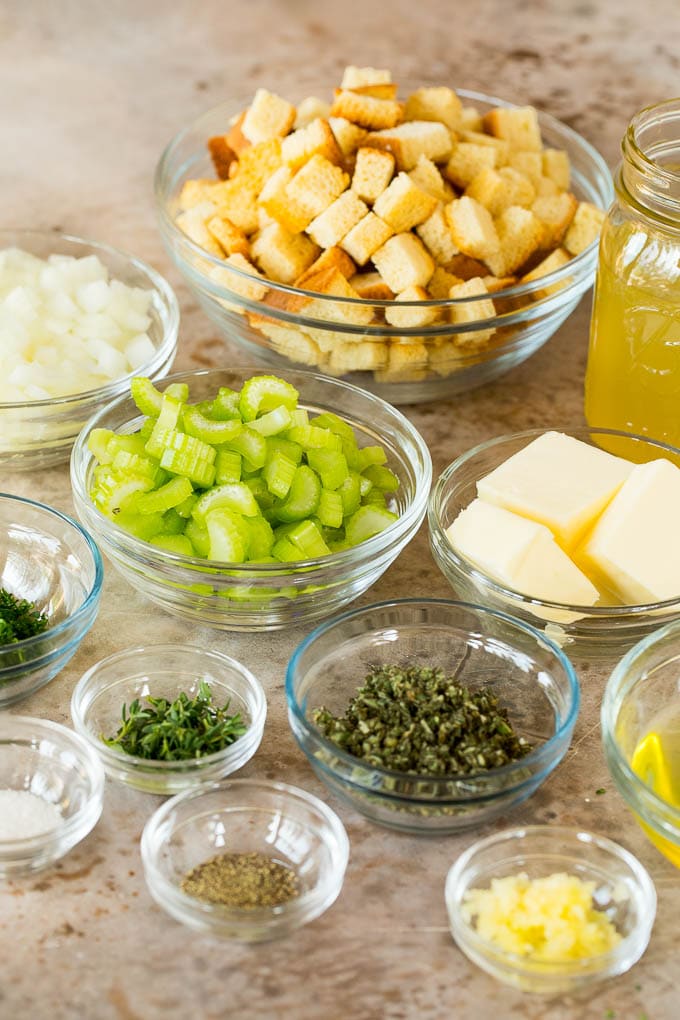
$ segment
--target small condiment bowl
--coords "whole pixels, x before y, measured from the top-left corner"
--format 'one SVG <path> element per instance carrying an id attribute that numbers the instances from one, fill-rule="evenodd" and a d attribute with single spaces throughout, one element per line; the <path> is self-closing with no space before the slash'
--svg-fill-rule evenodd
<path id="1" fill-rule="evenodd" d="M 69 661 L 95 620 L 99 605 L 103 576 L 102 560 L 98 548 L 87 532 L 70 517 L 46 505 L 17 496 L 0 493 L 0 588 L 5 588 L 18 598 L 34 603 L 36 610 L 48 616 L 49 626 L 44 632 L 14 643 L 0 646 L 0 709 L 19 701 L 51 681 Z"/>
<path id="2" fill-rule="evenodd" d="M 42 869 L 65 855 L 93 829 L 101 815 L 104 783 L 104 773 L 98 758 L 80 737 L 65 727 L 54 722 L 30 717 L 2 715 L 0 719 L 0 790 L 26 791 L 42 798 L 59 808 L 62 818 L 57 827 L 34 837 L 0 841 L 0 878 Z"/>
<path id="3" fill-rule="evenodd" d="M 186 645 L 160 644 L 126 649 L 97 662 L 82 677 L 74 689 L 71 704 L 71 714 L 77 731 L 98 755 L 108 776 L 125 784 L 147 792 L 166 795 L 180 792 L 202 781 L 214 781 L 231 774 L 244 765 L 255 753 L 261 741 L 266 715 L 266 700 L 261 684 L 245 666 L 223 653 Z M 148 695 L 173 701 L 183 692 L 194 699 L 202 679 L 210 685 L 215 705 L 222 707 L 228 703 L 230 714 L 238 712 L 247 726 L 246 733 L 224 749 L 205 756 L 179 761 L 150 760 L 132 755 L 106 744 L 103 738 L 113 737 L 120 726 L 122 707 Z"/>
<path id="4" fill-rule="evenodd" d="M 341 821 L 323 802 L 303 790 L 282 783 L 248 779 L 237 779 L 202 785 L 172 798 L 156 811 L 146 825 L 142 836 L 141 852 L 148 889 L 156 902 L 174 918 L 201 932 L 246 942 L 258 942 L 280 937 L 317 918 L 335 901 L 341 889 L 349 854 L 349 842 Z M 190 870 L 220 853 L 260 852 L 295 871 L 302 889 L 298 896 L 280 905 L 245 909 L 205 903 L 181 891 L 182 880 Z"/>
<path id="5" fill-rule="evenodd" d="M 558 764 L 568 748 L 578 712 L 579 688 L 573 668 L 561 651 L 537 630 L 510 617 L 478 606 L 446 600 L 408 599 L 370 605 L 340 616 L 316 629 L 296 650 L 289 663 L 286 681 L 289 721 L 296 739 L 316 774 L 332 791 L 374 822 L 410 832 L 439 834 L 482 825 L 528 798 Z M 475 690 L 488 689 L 506 710 L 518 736 L 526 737 L 535 747 L 526 757 L 505 766 L 463 775 L 426 776 L 409 774 L 367 764 L 327 739 L 313 721 L 314 710 L 324 706 L 336 715 L 342 715 L 370 668 L 382 665 L 440 667 L 448 674 L 456 673 L 458 682 Z"/>
<path id="6" fill-rule="evenodd" d="M 557 826 L 531 826 L 506 830 L 476 842 L 459 857 L 447 874 L 445 896 L 452 935 L 463 953 L 473 962 L 498 980 L 526 991 L 547 995 L 559 995 L 574 992 L 589 984 L 622 974 L 635 964 L 647 948 L 656 912 L 656 892 L 649 874 L 632 854 L 611 840 L 591 833 Z M 620 942 L 608 952 L 583 959 L 545 962 L 505 950 L 480 936 L 473 918 L 468 921 L 462 903 L 471 889 L 490 887 L 492 879 L 524 873 L 532 880 L 564 872 L 595 884 L 594 905 L 605 913 L 622 937 Z"/>
<path id="7" fill-rule="evenodd" d="M 673 756 L 678 754 L 677 742 L 680 738 L 680 620 L 657 631 L 630 650 L 615 667 L 605 689 L 601 712 L 602 737 L 606 759 L 616 786 L 650 840 L 676 867 L 680 867 L 680 792 L 673 757 L 666 757 L 667 741 L 661 743 L 652 739 L 647 745 L 646 759 L 634 770 L 636 748 L 649 733 L 659 733 L 664 716 L 672 719 L 674 745 Z"/>

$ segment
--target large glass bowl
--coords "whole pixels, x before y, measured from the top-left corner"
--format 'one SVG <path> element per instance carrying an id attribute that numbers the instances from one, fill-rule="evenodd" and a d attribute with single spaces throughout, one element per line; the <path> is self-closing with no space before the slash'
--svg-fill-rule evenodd
<path id="1" fill-rule="evenodd" d="M 607 763 L 618 790 L 653 844 L 680 869 L 680 774 L 677 766 L 680 743 L 680 621 L 676 620 L 643 640 L 628 652 L 615 667 L 607 684 L 601 710 L 602 737 Z"/>
<path id="2" fill-rule="evenodd" d="M 345 300 L 314 295 L 324 310 L 316 317 L 281 309 L 281 299 L 291 295 L 306 298 L 310 292 L 272 282 L 264 300 L 250 300 L 239 295 L 244 280 L 253 280 L 192 242 L 175 223 L 179 194 L 186 179 L 215 177 L 206 146 L 207 138 L 226 132 L 230 118 L 248 105 L 251 98 L 233 99 L 202 115 L 178 134 L 167 147 L 156 169 L 155 188 L 161 236 L 169 253 L 195 297 L 225 338 L 239 345 L 250 357 L 281 371 L 293 364 L 304 364 L 344 378 L 398 405 L 445 398 L 491 381 L 522 362 L 543 345 L 569 315 L 594 279 L 598 245 L 596 241 L 565 266 L 535 282 L 514 285 L 493 295 L 497 311 L 493 318 L 455 325 L 455 332 L 474 342 L 476 332 L 494 330 L 492 338 L 472 351 L 454 343 L 449 317 L 451 306 L 464 307 L 476 299 L 464 298 L 426 303 L 441 321 L 426 327 L 398 328 L 384 321 L 392 301 Z M 550 115 L 538 111 L 544 145 L 565 150 L 571 160 L 573 193 L 605 210 L 614 198 L 611 176 L 604 160 L 585 139 Z M 463 89 L 457 91 L 462 100 L 483 112 L 498 107 L 513 105 L 499 99 Z M 343 371 L 342 364 L 356 364 L 358 342 L 367 364 L 383 366 L 364 371 Z M 381 361 L 395 345 L 408 347 L 408 357 L 400 353 L 384 366 Z M 423 84 L 404 83 L 404 93 Z M 358 319 L 368 325 L 350 325 Z"/>
<path id="3" fill-rule="evenodd" d="M 296 650 L 287 669 L 286 686 L 289 721 L 294 735 L 315 773 L 333 793 L 376 823 L 410 832 L 439 834 L 482 825 L 507 812 L 533 794 L 566 754 L 578 712 L 580 688 L 568 659 L 549 640 L 528 625 L 482 607 L 444 600 L 406 599 L 372 605 L 349 612 L 317 628 Z M 527 756 L 509 765 L 466 775 L 425 776 L 406 774 L 368 764 L 342 750 L 323 735 L 314 721 L 314 711 L 322 706 L 341 716 L 369 670 L 383 665 L 440 667 L 473 690 L 489 688 L 505 707 L 518 735 L 526 737 L 534 746 Z"/>
<path id="4" fill-rule="evenodd" d="M 166 281 L 150 266 L 134 256 L 105 244 L 68 235 L 30 230 L 0 230 L 0 250 L 15 246 L 45 260 L 52 253 L 79 258 L 95 255 L 109 270 L 111 277 L 131 286 L 150 291 L 152 298 L 149 314 L 151 318 L 148 335 L 154 347 L 154 355 L 134 372 L 92 390 L 49 399 L 12 403 L 0 403 L 0 469 L 5 470 L 38 470 L 67 460 L 72 444 L 85 423 L 97 410 L 128 389 L 131 377 L 137 374 L 158 378 L 168 373 L 176 354 L 179 320 L 179 309 L 174 293 Z"/>
<path id="5" fill-rule="evenodd" d="M 122 432 L 135 431 L 142 419 L 132 399 L 122 397 L 94 417 L 80 435 L 73 449 L 71 472 L 74 503 L 79 517 L 97 538 L 105 554 L 135 588 L 169 612 L 225 630 L 273 630 L 325 618 L 358 596 L 377 580 L 415 534 L 424 517 L 431 480 L 431 459 L 425 442 L 405 416 L 380 399 L 349 384 L 311 373 L 287 371 L 284 376 L 300 393 L 299 405 L 313 413 L 327 411 L 337 413 L 354 428 L 359 445 L 381 444 L 401 485 L 394 496 L 399 519 L 379 534 L 348 550 L 292 564 L 266 563 L 218 564 L 209 560 L 173 554 L 134 537 L 102 514 L 89 497 L 95 463 L 87 445 L 90 433 L 97 427 Z M 221 385 L 239 389 L 247 378 L 258 372 L 256 368 L 236 368 L 229 370 L 210 370 L 172 375 L 165 382 L 188 382 L 191 399 L 197 401 L 213 397 Z"/>
<path id="6" fill-rule="evenodd" d="M 535 599 L 506 587 L 492 579 L 458 553 L 451 545 L 445 533 L 458 514 L 476 498 L 478 481 L 546 431 L 536 429 L 492 439 L 471 449 L 452 462 L 437 479 L 431 494 L 428 511 L 431 550 L 438 566 L 451 585 L 457 596 L 507 612 L 541 629 L 572 655 L 600 658 L 618 657 L 625 649 L 680 613 L 680 597 L 656 604 L 605 606 L 577 606 Z M 680 466 L 680 451 L 663 443 L 615 430 L 581 427 L 559 431 L 637 463 L 663 457 Z"/>
<path id="7" fill-rule="evenodd" d="M 97 616 L 103 578 L 103 567 L 99 550 L 87 532 L 73 519 L 50 507 L 21 497 L 0 493 L 0 586 L 18 598 L 34 603 L 37 610 L 48 617 L 49 626 L 44 632 L 15 643 L 0 646 L 0 709 L 26 697 L 52 680 L 72 657 Z"/>

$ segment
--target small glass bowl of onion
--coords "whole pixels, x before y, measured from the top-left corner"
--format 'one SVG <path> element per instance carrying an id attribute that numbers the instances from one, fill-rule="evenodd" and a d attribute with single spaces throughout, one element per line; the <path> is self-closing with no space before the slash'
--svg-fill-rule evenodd
<path id="1" fill-rule="evenodd" d="M 58 233 L 27 230 L 0 230 L 0 439 L 0 467 L 5 470 L 41 469 L 66 460 L 76 436 L 94 412 L 128 389 L 133 374 L 159 378 L 168 373 L 176 354 L 179 319 L 178 301 L 168 283 L 151 267 L 129 254 L 102 243 Z"/>

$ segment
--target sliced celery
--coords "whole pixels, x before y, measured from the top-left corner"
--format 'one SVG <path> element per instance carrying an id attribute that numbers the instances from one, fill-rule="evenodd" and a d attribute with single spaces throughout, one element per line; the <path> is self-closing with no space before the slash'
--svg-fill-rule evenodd
<path id="1" fill-rule="evenodd" d="M 216 508 L 206 515 L 205 522 L 209 538 L 208 559 L 227 562 L 244 562 L 247 554 L 247 534 L 244 530 L 242 518 L 238 515 L 224 508 Z"/>
<path id="2" fill-rule="evenodd" d="M 290 542 L 297 547 L 306 558 L 314 558 L 327 555 L 330 551 L 319 530 L 311 520 L 297 522 L 287 535 Z"/>
<path id="3" fill-rule="evenodd" d="M 348 477 L 337 490 L 341 498 L 343 507 L 343 512 L 345 517 L 349 516 L 357 510 L 361 506 L 360 481 L 361 476 L 356 471 L 350 471 Z"/>
<path id="4" fill-rule="evenodd" d="M 248 554 L 248 558 L 253 561 L 262 562 L 269 558 L 274 542 L 274 533 L 269 523 L 261 516 L 246 518 L 249 533 Z"/>
<path id="5" fill-rule="evenodd" d="M 265 464 L 267 453 L 267 442 L 266 438 L 245 425 L 238 435 L 226 442 L 226 447 L 241 454 L 242 456 L 254 470 L 261 468 Z"/>
<path id="6" fill-rule="evenodd" d="M 362 505 L 366 505 L 384 507 L 387 505 L 386 497 L 384 491 L 376 487 L 372 487 L 370 491 L 366 495 L 362 497 Z"/>
<path id="7" fill-rule="evenodd" d="M 163 394 L 174 398 L 182 403 L 186 403 L 189 396 L 189 387 L 187 383 L 174 382 L 167 385 Z"/>
<path id="8" fill-rule="evenodd" d="M 386 509 L 376 506 L 367 505 L 359 508 L 345 523 L 346 540 L 352 545 L 356 545 L 368 539 L 381 532 L 387 527 L 398 519 L 396 514 Z"/>
<path id="9" fill-rule="evenodd" d="M 340 493 L 323 488 L 321 492 L 317 513 L 318 519 L 323 526 L 335 529 L 341 527 L 343 520 L 343 508 L 342 499 Z"/>
<path id="10" fill-rule="evenodd" d="M 387 460 L 387 456 L 382 446 L 373 445 L 361 448 L 358 452 L 359 465 L 359 470 L 363 472 L 369 465 L 381 465 L 385 464 Z"/>
<path id="11" fill-rule="evenodd" d="M 260 508 L 264 509 L 272 507 L 276 499 L 269 490 L 262 474 L 258 473 L 257 475 L 247 479 L 244 482 L 253 494 Z"/>
<path id="12" fill-rule="evenodd" d="M 283 452 L 277 451 L 267 460 L 263 469 L 263 477 L 269 492 L 280 499 L 284 499 L 288 494 L 297 470 L 297 466 L 295 462 L 287 457 Z"/>
<path id="13" fill-rule="evenodd" d="M 277 560 L 283 562 L 290 562 L 305 558 L 303 553 L 292 543 L 288 537 L 282 537 L 276 541 L 271 551 L 273 557 Z"/>
<path id="14" fill-rule="evenodd" d="M 137 498 L 135 502 L 135 509 L 141 514 L 146 514 L 165 511 L 180 504 L 192 495 L 193 490 L 190 480 L 185 477 L 175 477 L 160 487 Z"/>
<path id="15" fill-rule="evenodd" d="M 270 411 L 265 413 L 260 417 L 250 422 L 249 427 L 266 437 L 272 436 L 280 433 L 284 431 L 290 426 L 291 420 L 290 413 L 285 406 L 282 405 Z"/>
<path id="16" fill-rule="evenodd" d="M 284 522 L 298 521 L 315 514 L 318 508 L 321 492 L 321 483 L 313 469 L 306 465 L 301 465 L 296 468 L 294 477 L 286 500 L 274 508 L 278 519 Z"/>
<path id="17" fill-rule="evenodd" d="M 273 409 L 281 405 L 289 410 L 293 410 L 297 407 L 298 392 L 291 384 L 277 377 L 261 375 L 252 377 L 245 382 L 241 390 L 239 405 L 242 419 L 247 422 L 255 420 L 259 414 Z"/>
<path id="18" fill-rule="evenodd" d="M 171 508 L 163 513 L 163 520 L 164 524 L 163 531 L 169 534 L 183 534 L 186 527 L 186 519 L 182 518 L 177 512 L 175 508 Z"/>
<path id="19" fill-rule="evenodd" d="M 289 428 L 285 434 L 285 438 L 298 443 L 306 449 L 315 448 L 320 448 L 339 449 L 341 446 L 341 438 L 325 429 L 309 424 L 307 425 L 295 425 Z"/>
<path id="20" fill-rule="evenodd" d="M 210 539 L 207 528 L 204 524 L 200 524 L 192 519 L 187 522 L 184 534 L 191 541 L 195 555 L 199 557 L 208 558 L 209 553 Z"/>
<path id="21" fill-rule="evenodd" d="M 227 387 L 221 387 L 218 392 L 217 396 L 212 402 L 212 417 L 216 420 L 231 420 L 236 419 L 240 421 L 241 417 L 239 405 L 240 399 L 240 393 Z"/>
<path id="22" fill-rule="evenodd" d="M 250 488 L 244 482 L 236 482 L 214 487 L 200 496 L 194 507 L 192 516 L 199 521 L 205 521 L 208 514 L 220 507 L 247 517 L 253 517 L 259 514 L 259 506 Z"/>
<path id="23" fill-rule="evenodd" d="M 93 455 L 96 461 L 100 464 L 108 464 L 112 462 L 113 458 L 113 454 L 108 449 L 110 441 L 116 435 L 113 431 L 102 428 L 95 428 L 89 435 L 87 444 L 88 448 Z"/>
<path id="24" fill-rule="evenodd" d="M 297 465 L 301 464 L 303 453 L 303 449 L 301 445 L 277 435 L 275 436 L 267 437 L 266 444 L 268 461 L 276 451 L 280 451 Z"/>
<path id="25" fill-rule="evenodd" d="M 156 418 L 160 412 L 163 396 L 161 392 L 154 386 L 149 378 L 138 376 L 131 379 L 131 394 L 132 398 L 142 414 Z"/>
<path id="26" fill-rule="evenodd" d="M 184 405 L 181 401 L 166 393 L 163 397 L 159 413 L 152 431 L 146 442 L 145 448 L 148 453 L 159 459 L 165 448 L 165 438 L 169 430 L 176 430 L 180 422 Z"/>
<path id="27" fill-rule="evenodd" d="M 344 454 L 338 451 L 329 449 L 309 449 L 307 453 L 307 462 L 318 474 L 324 489 L 335 490 L 346 480 L 349 474 L 348 466 Z"/>
<path id="28" fill-rule="evenodd" d="M 399 487 L 399 480 L 393 472 L 384 466 L 376 464 L 371 464 L 363 470 L 363 476 L 371 481 L 375 487 L 386 492 L 395 492 Z"/>
<path id="29" fill-rule="evenodd" d="M 215 476 L 215 483 L 219 485 L 231 482 L 237 482 L 241 480 L 242 468 L 242 456 L 235 451 L 221 448 L 217 450 L 215 464 L 216 473 Z"/>
<path id="30" fill-rule="evenodd" d="M 134 511 L 122 511 L 115 518 L 117 523 L 129 533 L 143 541 L 149 541 L 156 535 L 164 531 L 164 524 L 163 515 L 159 513 L 146 515 L 141 515 Z"/>
<path id="31" fill-rule="evenodd" d="M 199 497 L 197 494 L 192 492 L 192 494 L 185 500 L 181 503 L 175 506 L 175 510 L 182 518 L 186 519 L 190 518 L 194 507 Z"/>
<path id="32" fill-rule="evenodd" d="M 234 439 L 241 432 L 242 426 L 238 420 L 218 421 L 212 420 L 206 417 L 194 405 L 186 405 L 183 411 L 183 425 L 186 433 L 210 445 L 219 445 Z"/>
<path id="33" fill-rule="evenodd" d="M 352 427 L 345 421 L 338 416 L 331 412 L 325 412 L 315 417 L 312 422 L 315 426 L 327 429 L 327 430 L 356 445 L 356 441 Z"/>
<path id="34" fill-rule="evenodd" d="M 181 556 L 194 556 L 195 554 L 193 546 L 190 540 L 184 534 L 172 534 L 160 533 L 151 538 L 151 543 L 159 548 Z"/>

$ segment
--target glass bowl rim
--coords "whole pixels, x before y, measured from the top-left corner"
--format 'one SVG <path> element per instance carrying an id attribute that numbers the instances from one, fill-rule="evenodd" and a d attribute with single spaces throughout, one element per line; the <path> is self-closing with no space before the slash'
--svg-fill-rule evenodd
<path id="1" fill-rule="evenodd" d="M 263 733 L 267 712 L 267 702 L 263 686 L 252 671 L 241 662 L 221 651 L 177 642 L 165 642 L 157 644 L 126 647 L 99 660 L 86 670 L 75 685 L 70 702 L 71 715 L 77 732 L 105 763 L 121 767 L 128 771 L 150 773 L 159 777 L 166 773 L 171 775 L 176 772 L 202 771 L 229 758 L 236 750 L 243 750 L 242 740 L 249 738 L 249 742 Z M 96 673 L 103 667 L 119 663 L 145 652 L 160 652 L 178 649 L 195 653 L 202 658 L 219 659 L 221 663 L 235 669 L 245 681 L 255 701 L 255 711 L 249 727 L 241 737 L 223 749 L 201 757 L 171 761 L 143 758 L 120 751 L 95 738 L 92 731 L 85 721 L 83 702 L 87 693 L 91 693 L 90 705 L 101 692 L 96 681 Z"/>
<path id="2" fill-rule="evenodd" d="M 657 439 L 623 431 L 595 426 L 557 426 L 552 427 L 534 428 L 491 438 L 475 445 L 453 460 L 441 473 L 433 484 L 428 503 L 427 517 L 431 537 L 439 541 L 445 553 L 444 559 L 449 560 L 457 570 L 491 590 L 493 594 L 507 600 L 520 601 L 526 608 L 539 607 L 580 614 L 595 619 L 603 619 L 638 616 L 662 609 L 680 608 L 680 595 L 664 601 L 634 605 L 594 606 L 575 605 L 538 599 L 504 586 L 495 580 L 458 554 L 448 541 L 438 516 L 444 488 L 456 472 L 475 456 L 511 440 L 535 439 L 550 431 L 574 436 L 588 434 L 635 440 L 668 452 L 680 460 L 680 449 Z"/>
<path id="3" fill-rule="evenodd" d="M 545 767 L 554 756 L 555 745 L 566 736 L 575 724 L 580 705 L 580 687 L 575 670 L 570 660 L 554 641 L 531 625 L 500 611 L 477 604 L 457 600 L 415 597 L 387 600 L 351 609 L 319 624 L 294 650 L 286 669 L 285 690 L 288 708 L 302 728 L 328 752 L 353 769 L 363 766 L 366 770 L 390 779 L 440 786 L 482 780 L 486 778 L 511 776 L 529 764 L 538 763 Z M 294 680 L 300 658 L 314 642 L 332 628 L 364 615 L 384 609 L 417 606 L 440 606 L 459 609 L 500 620 L 523 632 L 545 646 L 552 653 L 564 670 L 569 690 L 569 707 L 565 720 L 545 742 L 517 761 L 498 767 L 462 775 L 454 773 L 436 776 L 404 772 L 371 765 L 341 749 L 312 726 L 302 711 L 294 691 Z M 382 789 L 375 792 L 386 798 L 430 802 L 431 798 L 410 794 L 399 794 Z M 495 799 L 498 793 L 508 793 L 508 787 L 502 790 L 468 799 L 472 802 L 484 802 Z M 366 790 L 366 785 L 348 778 L 350 784 L 362 790 Z M 533 776 L 512 788 L 519 788 L 533 781 Z M 326 770 L 335 777 L 336 771 L 328 766 Z"/>
<path id="4" fill-rule="evenodd" d="M 631 945 L 640 945 L 641 931 L 643 948 L 647 945 L 656 915 L 657 897 L 655 886 L 649 872 L 633 853 L 614 840 L 580 827 L 560 826 L 536 824 L 509 828 L 480 839 L 464 850 L 448 870 L 445 883 L 445 902 L 453 934 L 459 933 L 486 958 L 494 958 L 518 972 L 528 972 L 533 977 L 552 977 L 577 973 L 591 965 L 596 965 L 599 972 L 605 971 L 623 956 Z M 477 853 L 505 843 L 509 848 L 514 840 L 519 847 L 522 839 L 548 835 L 554 838 L 555 844 L 568 845 L 571 862 L 584 859 L 575 857 L 579 845 L 594 846 L 621 861 L 627 866 L 645 912 L 628 934 L 614 947 L 604 953 L 572 960 L 550 961 L 537 961 L 497 946 L 480 936 L 474 926 L 462 917 L 460 891 L 465 870 L 474 860 Z M 542 851 L 540 855 L 532 854 L 533 859 L 542 859 L 548 852 Z M 503 860 L 497 860 L 491 867 L 497 867 Z M 464 892 L 470 887 L 466 882 Z"/>
<path id="5" fill-rule="evenodd" d="M 163 323 L 163 333 L 160 343 L 154 351 L 152 362 L 160 355 L 168 355 L 176 345 L 180 318 L 179 304 L 173 289 L 164 277 L 148 263 L 126 250 L 104 242 L 67 233 L 27 228 L 16 228 L 0 227 L 0 248 L 7 247 L 2 243 L 7 236 L 25 235 L 27 239 L 54 241 L 55 245 L 65 242 L 89 247 L 106 256 L 122 257 L 135 269 L 148 278 L 150 284 L 161 297 L 168 321 Z M 32 408 L 39 409 L 64 407 L 89 400 L 101 400 L 116 396 L 120 389 L 135 376 L 143 373 L 149 364 L 148 360 L 141 366 L 99 387 L 60 396 L 27 401 L 0 402 L 0 412 Z M 63 254 L 56 250 L 50 254 Z"/>

